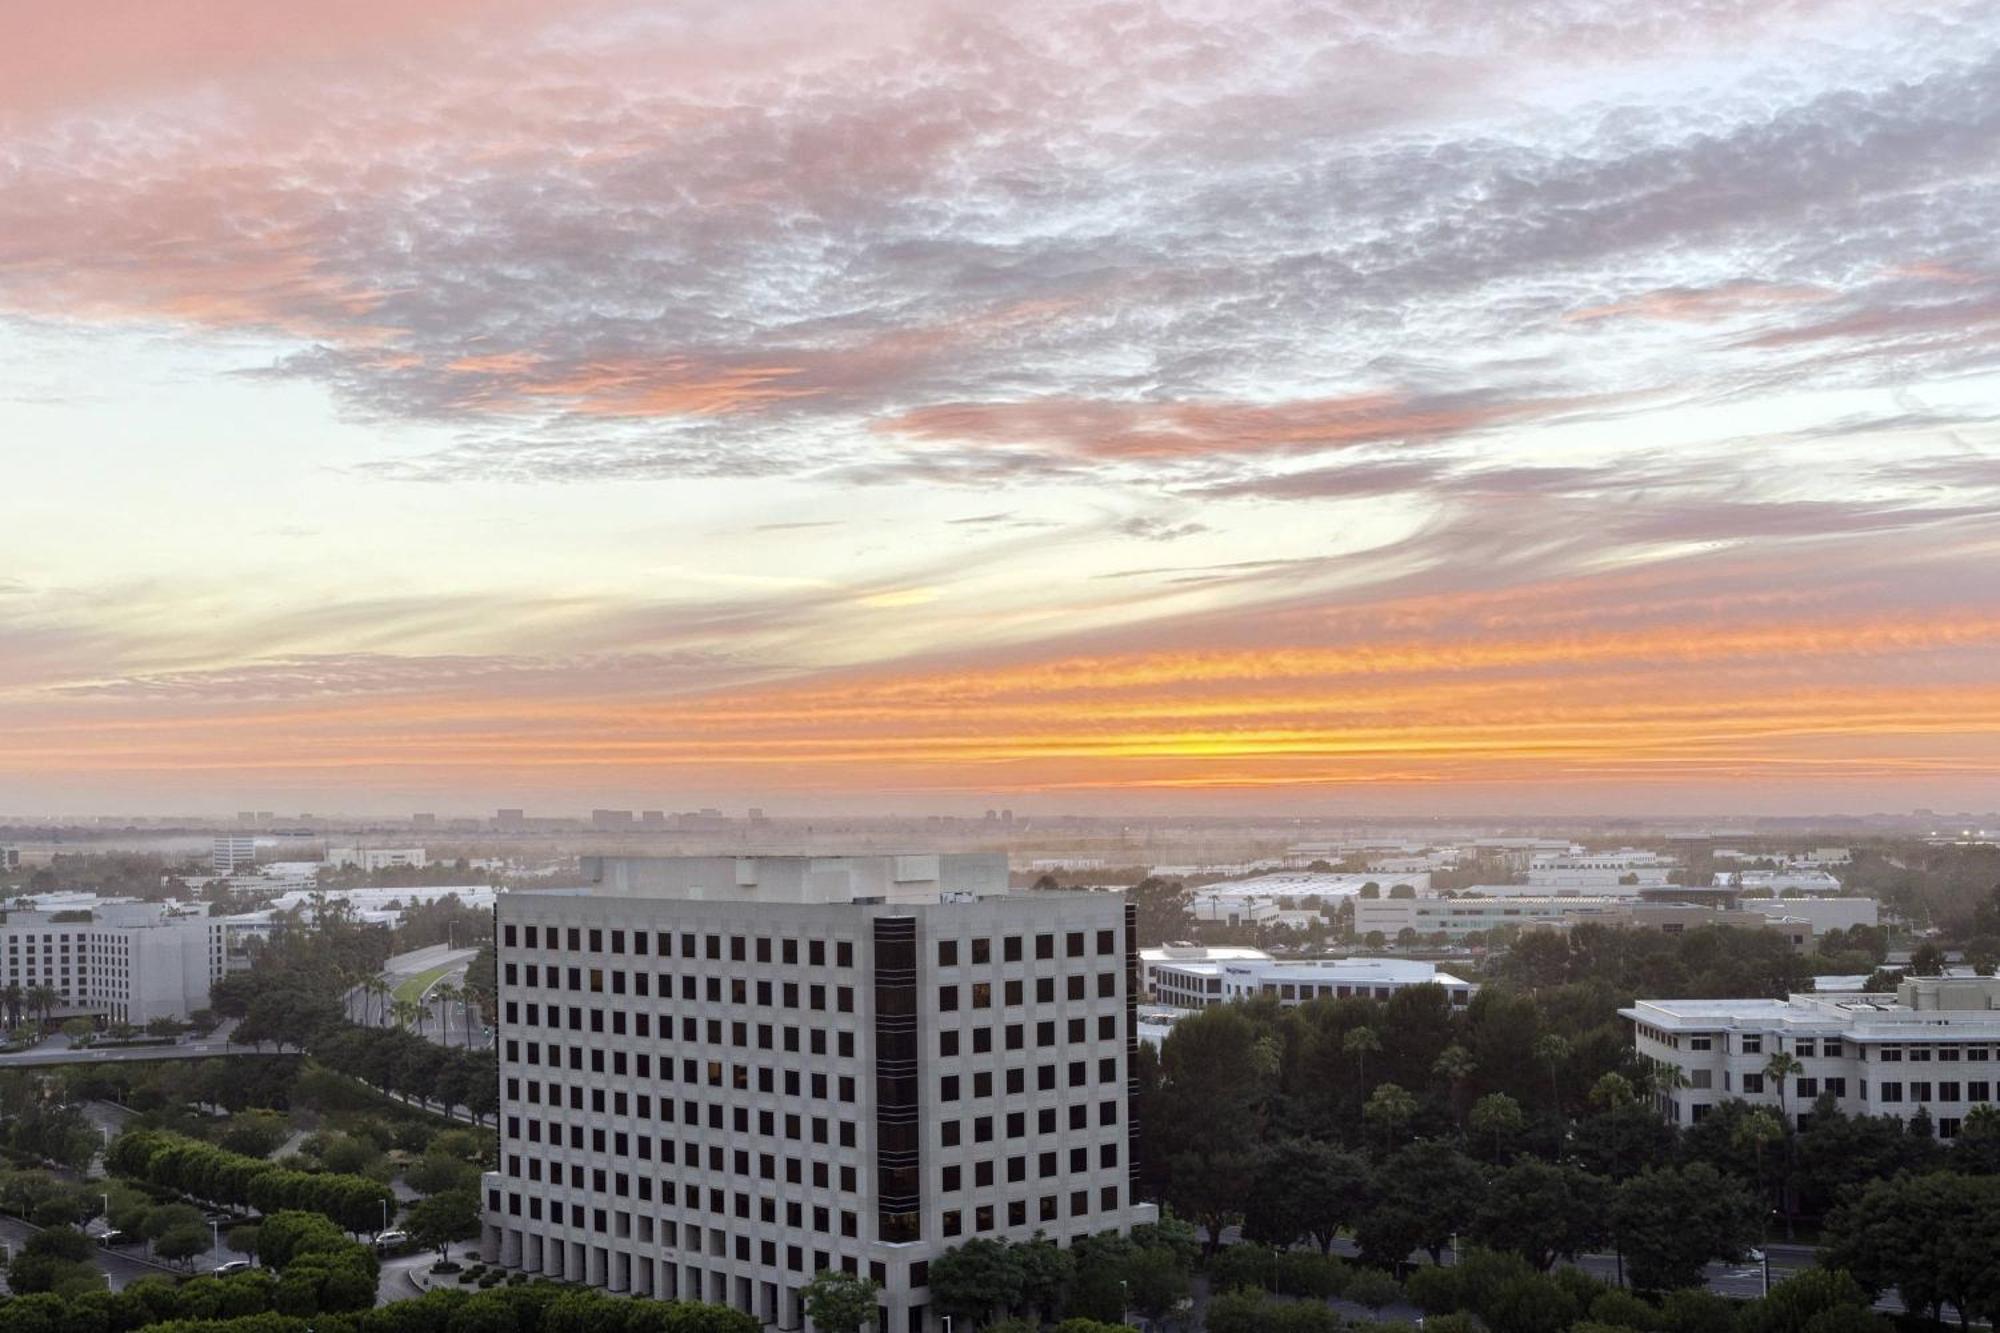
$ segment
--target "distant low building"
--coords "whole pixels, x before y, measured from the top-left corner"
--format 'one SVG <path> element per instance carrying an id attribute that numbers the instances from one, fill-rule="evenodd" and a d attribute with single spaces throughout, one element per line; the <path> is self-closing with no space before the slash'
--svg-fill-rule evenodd
<path id="1" fill-rule="evenodd" d="M 1875 899 L 1860 897 L 1763 898 L 1747 897 L 1738 899 L 1738 907 L 1744 911 L 1811 922 L 1816 935 L 1835 929 L 1847 930 L 1859 926 L 1873 927 L 1879 925 L 1879 904 Z"/>
<path id="2" fill-rule="evenodd" d="M 1678 862 L 1651 852 L 1629 849 L 1610 852 L 1541 856 L 1534 859 L 1527 870 L 1528 885 L 1545 888 L 1593 888 L 1623 885 L 1649 887 L 1668 884 L 1673 871 L 1679 868 Z"/>
<path id="3" fill-rule="evenodd" d="M 11 871 L 19 868 L 21 864 L 21 858 L 18 848 L 11 845 L 0 845 L 0 871 Z"/>
<path id="4" fill-rule="evenodd" d="M 335 869 L 353 868 L 369 873 L 392 868 L 423 868 L 429 863 L 425 848 L 370 848 L 349 846 L 328 848 L 324 864 Z"/>
<path id="5" fill-rule="evenodd" d="M 1408 930 L 1421 940 L 1442 936 L 1452 942 L 1510 927 L 1521 929 L 1566 929 L 1587 922 L 1616 927 L 1656 930 L 1670 934 L 1712 925 L 1784 931 L 1795 948 L 1810 948 L 1817 931 L 1811 922 L 1783 913 L 1760 914 L 1697 903 L 1644 901 L 1634 893 L 1485 897 L 1470 896 L 1356 900 L 1353 928 L 1363 939 L 1377 933 L 1391 943 Z"/>

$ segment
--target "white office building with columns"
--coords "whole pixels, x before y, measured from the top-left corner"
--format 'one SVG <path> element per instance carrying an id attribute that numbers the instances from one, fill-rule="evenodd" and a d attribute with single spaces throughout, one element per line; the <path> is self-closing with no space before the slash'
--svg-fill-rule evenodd
<path id="1" fill-rule="evenodd" d="M 1026 1240 L 1038 1231 L 1062 1241 L 1155 1219 L 1154 1208 L 1133 1202 L 1138 1130 L 1128 1114 L 1130 1059 L 1136 1042 L 1137 948 L 1121 893 L 1009 893 L 1004 856 L 925 856 L 586 859 L 589 891 L 504 894 L 497 903 L 501 1106 L 500 1169 L 485 1178 L 485 1256 L 505 1266 L 638 1295 L 729 1304 L 780 1330 L 805 1326 L 799 1292 L 820 1269 L 847 1270 L 878 1282 L 881 1333 L 928 1333 L 943 1326 L 928 1310 L 928 1262 L 970 1238 Z"/>

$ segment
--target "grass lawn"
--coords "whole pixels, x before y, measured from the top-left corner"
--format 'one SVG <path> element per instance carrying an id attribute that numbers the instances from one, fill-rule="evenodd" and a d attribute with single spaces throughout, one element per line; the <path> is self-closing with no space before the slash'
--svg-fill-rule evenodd
<path id="1" fill-rule="evenodd" d="M 424 992 L 441 978 L 457 970 L 457 965 L 445 965 L 412 976 L 398 984 L 393 990 L 393 999 L 419 1002 Z"/>

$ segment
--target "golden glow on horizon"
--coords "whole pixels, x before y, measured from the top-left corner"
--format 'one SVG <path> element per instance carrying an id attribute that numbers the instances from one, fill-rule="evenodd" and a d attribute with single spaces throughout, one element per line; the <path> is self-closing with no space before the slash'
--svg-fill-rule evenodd
<path id="1" fill-rule="evenodd" d="M 1913 685 L 1900 678 L 1910 661 L 1977 660 L 2000 640 L 2000 620 L 1890 616 L 1845 625 L 1794 623 L 1440 642 L 1409 638 L 1342 650 L 1291 648 L 1066 658 L 981 671 L 899 672 L 662 698 L 637 691 L 583 699 L 464 686 L 432 694 L 199 706 L 157 697 L 91 700 L 90 716 L 17 727 L 4 763 L 22 770 L 104 774 L 150 772 L 432 776 L 441 782 L 616 773 L 659 785 L 737 782 L 775 791 L 823 790 L 861 783 L 878 790 L 1111 791 L 1617 781 L 1648 786 L 1777 780 L 1870 781 L 1925 775 L 2000 776 L 2000 688 L 1971 674 Z"/>

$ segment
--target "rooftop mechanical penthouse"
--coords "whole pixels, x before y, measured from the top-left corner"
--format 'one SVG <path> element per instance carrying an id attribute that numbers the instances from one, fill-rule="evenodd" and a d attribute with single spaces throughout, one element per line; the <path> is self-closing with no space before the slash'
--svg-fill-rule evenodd
<path id="1" fill-rule="evenodd" d="M 799 1290 L 822 1268 L 870 1275 L 881 1285 L 879 1329 L 891 1333 L 941 1328 L 928 1311 L 928 1261 L 971 1237 L 1074 1237 L 1155 1220 L 1154 1208 L 1132 1201 L 1140 1129 L 1128 1116 L 1129 1066 L 1136 1039 L 1137 956 L 1129 911 L 1120 893 L 1010 893 L 1000 855 L 606 859 L 586 860 L 589 893 L 503 894 L 497 909 L 500 998 L 501 1170 L 486 1176 L 486 1256 L 507 1266 L 636 1294 L 730 1304 L 781 1330 L 804 1327 Z"/>

